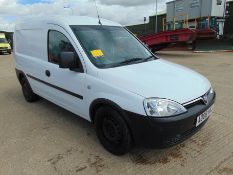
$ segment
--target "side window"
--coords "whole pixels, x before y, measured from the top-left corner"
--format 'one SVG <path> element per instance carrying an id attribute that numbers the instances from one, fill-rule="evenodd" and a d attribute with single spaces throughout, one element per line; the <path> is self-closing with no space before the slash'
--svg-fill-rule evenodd
<path id="1" fill-rule="evenodd" d="M 52 63 L 58 64 L 59 56 L 60 53 L 66 51 L 74 52 L 77 57 L 75 50 L 70 42 L 67 37 L 63 34 L 57 31 L 50 30 L 48 34 L 48 61 Z"/>

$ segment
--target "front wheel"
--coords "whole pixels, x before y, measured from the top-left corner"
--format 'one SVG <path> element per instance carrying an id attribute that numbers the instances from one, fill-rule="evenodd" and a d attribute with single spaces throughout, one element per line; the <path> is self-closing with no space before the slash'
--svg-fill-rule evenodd
<path id="1" fill-rule="evenodd" d="M 126 123 L 118 112 L 110 107 L 106 106 L 105 106 L 98 109 L 95 115 L 95 126 L 98 138 L 104 147 L 106 149 L 111 153 L 115 155 L 121 155 L 125 154 L 129 152 L 133 145 L 132 138 L 130 132 Z"/>

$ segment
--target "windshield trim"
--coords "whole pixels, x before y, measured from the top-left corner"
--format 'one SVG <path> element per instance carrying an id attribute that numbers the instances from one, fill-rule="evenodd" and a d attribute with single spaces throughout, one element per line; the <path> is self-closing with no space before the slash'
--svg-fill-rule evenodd
<path id="1" fill-rule="evenodd" d="M 96 67 L 100 69 L 106 69 L 119 67 L 131 65 L 136 64 L 138 64 L 151 61 L 159 59 L 158 57 L 153 54 L 151 50 L 142 43 L 142 41 L 141 41 L 130 31 L 125 27 L 117 26 L 108 26 L 111 27 L 122 28 L 137 40 L 141 43 L 140 44 L 150 52 L 151 56 L 153 56 L 153 59 L 145 61 L 145 60 L 134 62 L 133 62 L 126 64 L 112 63 L 114 64 L 102 65 L 103 66 L 95 64 L 95 63 L 91 58 L 90 60 L 89 53 L 85 48 L 78 35 L 76 35 L 74 31 L 73 26 L 92 26 L 90 25 L 70 25 L 70 27 L 72 31 L 82 48 L 88 58 L 92 64 Z M 95 26 L 99 26 L 97 25 L 92 25 Z"/>

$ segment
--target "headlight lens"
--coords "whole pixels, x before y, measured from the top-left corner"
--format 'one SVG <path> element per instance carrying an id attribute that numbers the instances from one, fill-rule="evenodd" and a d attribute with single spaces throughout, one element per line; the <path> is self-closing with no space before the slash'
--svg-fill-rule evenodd
<path id="1" fill-rule="evenodd" d="M 11 46 L 9 44 L 8 49 L 11 49 Z"/>
<path id="2" fill-rule="evenodd" d="M 211 86 L 210 93 L 211 94 L 215 93 L 214 92 L 213 86 L 212 88 Z"/>
<path id="3" fill-rule="evenodd" d="M 144 107 L 146 112 L 148 116 L 161 117 L 166 117 L 181 114 L 187 112 L 187 110 L 180 104 L 176 102 L 170 100 L 164 99 L 154 98 L 144 99 Z"/>

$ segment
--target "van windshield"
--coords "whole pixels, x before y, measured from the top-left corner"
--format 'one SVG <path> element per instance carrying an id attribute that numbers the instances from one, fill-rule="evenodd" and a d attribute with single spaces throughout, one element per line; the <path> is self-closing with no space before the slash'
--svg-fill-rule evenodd
<path id="1" fill-rule="evenodd" d="M 8 43 L 8 41 L 4 38 L 0 38 L 0 43 Z"/>
<path id="2" fill-rule="evenodd" d="M 149 50 L 144 46 L 133 36 L 123 27 L 107 26 L 71 26 L 71 28 L 87 54 L 93 64 L 100 68 L 107 68 L 121 66 L 130 64 L 134 64 L 153 60 L 156 58 L 149 52 Z"/>

